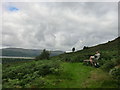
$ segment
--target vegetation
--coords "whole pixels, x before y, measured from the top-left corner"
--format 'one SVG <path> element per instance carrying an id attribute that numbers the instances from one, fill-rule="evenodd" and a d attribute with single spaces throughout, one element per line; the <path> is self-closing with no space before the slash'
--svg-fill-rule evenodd
<path id="1" fill-rule="evenodd" d="M 72 49 L 72 52 L 76 51 L 75 50 L 74 46 Z"/>
<path id="2" fill-rule="evenodd" d="M 120 66 L 118 67 L 114 67 L 114 68 L 110 70 L 110 76 L 111 74 L 114 80 L 115 78 L 116 82 L 117 80 L 118 88 L 120 88 Z"/>
<path id="3" fill-rule="evenodd" d="M 15 65 L 11 66 L 8 68 L 3 67 L 3 75 L 2 80 L 3 78 L 2 84 L 3 82 L 3 89 L 4 87 L 8 88 L 12 88 L 10 87 L 14 88 L 21 87 L 21 88 L 23 87 L 27 87 L 29 83 L 30 86 L 34 80 L 38 78 L 41 78 L 41 80 L 43 76 L 50 74 L 59 74 L 60 69 L 61 71 L 59 64 L 60 66 L 60 61 L 49 61 L 45 60 L 43 61 L 33 61 L 31 62 L 18 65 Z M 43 80 L 39 81 L 42 82 L 42 81 Z"/>
<path id="4" fill-rule="evenodd" d="M 34 60 L 35 59 L 29 59 L 25 58 L 27 59 L 19 58 L 2 58 L 2 64 L 4 64 L 14 63 L 18 62 L 16 63 L 22 62 L 26 62 Z"/>
<path id="5" fill-rule="evenodd" d="M 114 40 L 104 44 L 99 45 L 78 51 L 70 53 L 65 53 L 58 56 L 50 57 L 48 61 L 47 59 L 48 59 L 46 55 L 48 55 L 49 56 L 46 51 L 47 50 L 43 50 L 43 52 L 38 60 L 39 61 L 33 61 L 21 63 L 10 64 L 10 66 L 4 65 L 3 66 L 3 75 L 2 80 L 3 84 L 3 88 L 119 88 L 120 84 L 120 59 L 119 61 L 120 56 L 118 54 L 119 47 L 120 45 L 120 41 L 119 43 L 120 38 L 118 38 Z M 90 67 L 92 66 L 87 66 L 82 63 L 84 59 L 89 59 L 89 56 L 94 55 L 96 51 L 98 51 L 101 53 L 101 57 L 99 60 L 100 68 Z"/>
<path id="6" fill-rule="evenodd" d="M 50 52 L 48 50 L 47 52 L 45 48 L 42 53 L 38 56 L 37 55 L 36 60 L 40 60 L 45 59 L 49 60 L 50 56 Z"/>
<path id="7" fill-rule="evenodd" d="M 90 47 L 84 46 L 83 49 L 88 49 Z"/>

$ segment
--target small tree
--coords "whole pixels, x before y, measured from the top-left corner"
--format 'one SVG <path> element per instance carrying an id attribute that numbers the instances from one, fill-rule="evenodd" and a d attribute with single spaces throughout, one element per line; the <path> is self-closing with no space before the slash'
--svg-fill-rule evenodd
<path id="1" fill-rule="evenodd" d="M 83 49 L 88 49 L 88 47 L 86 46 L 84 46 Z"/>
<path id="2" fill-rule="evenodd" d="M 37 55 L 36 60 L 49 59 L 50 55 L 50 52 L 48 50 L 47 52 L 45 48 L 42 53 L 38 56 Z"/>
<path id="3" fill-rule="evenodd" d="M 74 46 L 72 49 L 72 52 L 76 51 L 75 50 Z"/>

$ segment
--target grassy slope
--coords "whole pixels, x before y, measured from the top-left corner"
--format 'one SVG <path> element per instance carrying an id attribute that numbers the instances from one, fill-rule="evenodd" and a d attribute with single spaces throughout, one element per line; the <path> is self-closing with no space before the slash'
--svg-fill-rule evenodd
<path id="1" fill-rule="evenodd" d="M 72 80 L 66 79 L 61 82 L 60 83 L 53 86 L 52 87 L 57 87 L 74 88 L 113 88 L 117 87 L 117 86 L 114 80 L 109 76 L 107 72 L 102 71 L 101 69 L 89 67 L 88 66 L 84 66 L 80 63 L 64 63 L 63 65 L 65 73 L 66 72 L 68 72 L 68 74 L 62 75 L 64 78 L 70 77 L 68 76 L 71 75 Z M 81 60 L 81 59 L 83 60 L 89 58 L 89 55 L 94 55 L 95 51 L 99 50 L 101 54 L 101 59 L 105 60 L 106 58 L 106 60 L 113 59 L 113 58 L 117 59 L 118 55 L 118 52 L 120 48 L 119 49 L 120 41 L 119 43 L 120 39 L 120 38 L 118 38 L 112 41 L 109 41 L 109 42 L 92 47 L 90 47 L 87 49 L 82 50 L 72 53 L 63 54 L 58 56 L 59 57 L 55 57 L 53 58 L 61 59 L 63 59 L 61 60 L 66 59 L 67 56 L 67 59 L 73 60 L 78 59 L 77 61 Z M 48 77 L 56 80 L 56 76 L 50 76 Z M 52 86 L 48 86 L 50 87 Z M 63 58 L 64 57 L 66 58 Z"/>
<path id="2" fill-rule="evenodd" d="M 112 88 L 117 87 L 116 83 L 112 79 L 108 74 L 108 73 L 102 71 L 101 69 L 95 68 L 88 66 L 82 65 L 82 63 L 70 63 L 64 62 L 61 64 L 63 68 L 63 72 L 62 72 L 58 75 L 53 74 L 47 75 L 43 78 L 49 82 L 42 87 L 49 88 Z M 99 45 L 94 47 L 90 47 L 89 49 L 85 49 L 85 50 L 78 51 L 74 53 L 63 54 L 56 57 L 54 57 L 52 58 L 58 60 L 65 59 L 62 57 L 69 57 L 71 59 L 75 60 L 77 56 L 77 59 L 83 59 L 81 60 L 88 58 L 89 55 L 94 54 L 96 50 L 100 50 L 101 54 L 102 52 L 102 57 L 104 54 L 108 55 L 112 55 L 112 57 L 116 58 L 116 56 L 118 48 L 118 39 L 113 41 L 112 41 L 108 43 Z M 39 86 L 39 78 L 37 78 L 32 82 L 33 86 L 37 81 L 38 88 Z M 103 59 L 105 58 L 104 56 Z"/>
<path id="3" fill-rule="evenodd" d="M 87 49 L 80 50 L 75 52 L 70 53 L 62 54 L 58 56 L 53 57 L 53 58 L 60 59 L 64 61 L 65 59 L 69 60 L 67 59 L 71 60 L 74 60 L 75 62 L 75 60 L 79 62 L 85 59 L 88 59 L 90 57 L 88 56 L 94 55 L 97 50 L 101 53 L 101 58 L 99 59 L 107 59 L 116 58 L 120 57 L 118 54 L 120 50 L 120 46 L 119 48 L 120 44 L 120 37 L 118 38 L 115 39 L 115 40 L 107 42 L 108 43 L 101 44 L 96 46 L 90 47 Z"/>
<path id="4" fill-rule="evenodd" d="M 83 65 L 83 63 L 75 63 L 63 62 L 62 61 L 61 66 L 63 69 L 63 71 L 59 72 L 61 73 L 57 75 L 55 74 L 49 74 L 45 76 L 42 77 L 43 81 L 47 82 L 42 86 L 41 85 L 41 77 L 36 77 L 31 83 L 31 85 L 25 87 L 32 88 L 42 88 L 40 87 L 47 88 L 116 88 L 117 86 L 113 79 L 108 75 L 108 73 L 102 71 L 101 69 Z M 17 67 L 18 67 L 18 64 L 12 66 Z M 41 61 L 45 63 L 48 61 Z M 37 63 L 40 61 L 35 62 Z M 9 85 L 8 83 L 7 85 Z M 27 66 L 27 63 L 26 64 Z"/>
<path id="5" fill-rule="evenodd" d="M 45 78 L 49 80 L 51 84 L 49 84 L 43 87 L 48 88 L 113 88 L 117 87 L 115 83 L 108 74 L 104 72 L 100 69 L 98 69 L 91 67 L 82 65 L 82 63 L 63 63 L 62 65 L 64 69 L 64 73 L 60 73 L 62 74 L 58 76 L 54 75 L 49 75 L 45 77 Z"/>
<path id="6" fill-rule="evenodd" d="M 52 85 L 45 86 L 47 87 L 62 88 L 74 88 L 81 87 L 81 85 L 86 78 L 89 77 L 90 72 L 92 69 L 92 67 L 88 67 L 84 66 L 80 63 L 63 63 L 62 65 L 64 69 L 62 70 L 64 70 L 63 73 L 62 73 L 58 76 L 53 75 L 49 75 L 45 78 L 51 79 L 52 80 L 54 84 L 51 86 Z M 59 83 L 56 82 L 59 80 Z"/>
<path id="7" fill-rule="evenodd" d="M 91 67 L 82 65 L 82 63 L 64 63 L 63 62 L 64 72 L 67 72 L 59 76 L 52 75 L 48 75 L 47 78 L 52 80 L 54 84 L 46 86 L 46 87 L 50 87 L 57 88 L 55 87 L 66 88 L 115 88 L 117 87 L 116 83 L 107 72 L 102 71 L 100 68 L 96 68 L 98 69 Z M 89 57 L 89 55 L 94 55 L 95 51 L 99 50 L 101 54 L 101 59 L 106 60 L 104 59 L 109 60 L 115 58 L 115 60 L 118 56 L 118 53 L 120 42 L 119 43 L 120 38 L 118 38 L 112 41 L 109 41 L 109 42 L 92 47 L 90 47 L 87 49 L 81 50 L 73 53 L 69 53 L 63 54 L 52 58 L 60 59 L 64 61 L 64 59 L 71 60 L 75 60 L 79 61 L 90 58 Z M 58 81 L 59 79 L 63 79 L 58 83 L 56 83 L 57 79 Z"/>

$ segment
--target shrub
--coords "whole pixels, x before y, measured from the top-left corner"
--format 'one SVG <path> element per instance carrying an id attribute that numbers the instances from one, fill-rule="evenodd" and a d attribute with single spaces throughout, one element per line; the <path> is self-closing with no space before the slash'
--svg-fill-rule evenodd
<path id="1" fill-rule="evenodd" d="M 72 49 L 72 52 L 76 51 L 75 50 L 74 46 Z"/>
<path id="2" fill-rule="evenodd" d="M 33 88 L 44 88 L 44 86 L 50 84 L 49 80 L 48 80 L 45 78 L 41 76 L 40 77 L 35 79 L 36 80 L 33 80 L 31 84 L 26 84 L 26 87 Z"/>
<path id="3" fill-rule="evenodd" d="M 21 65 L 17 66 L 10 66 L 9 68 L 5 68 L 3 71 L 3 78 L 2 76 L 3 82 L 2 80 L 3 84 L 3 87 L 7 87 L 8 85 L 8 88 L 15 87 L 16 87 L 16 84 L 15 84 L 17 81 L 17 86 L 19 87 L 23 87 L 30 86 L 30 82 L 31 82 L 35 79 L 39 77 L 44 76 L 48 74 L 59 74 L 60 70 L 61 70 L 60 65 L 60 61 L 52 60 L 53 61 L 47 60 L 43 60 L 45 61 L 34 61 L 30 63 L 25 63 Z"/>
<path id="4" fill-rule="evenodd" d="M 71 59 L 69 55 L 64 55 L 61 60 L 64 61 L 69 62 Z"/>
<path id="5" fill-rule="evenodd" d="M 111 68 L 112 69 L 115 65 L 114 63 L 111 59 L 110 61 L 106 62 L 101 68 L 105 71 L 109 72 Z"/>
<path id="6" fill-rule="evenodd" d="M 120 84 L 120 67 L 114 67 L 114 68 L 110 70 L 109 74 L 113 76 L 111 77 L 116 80 L 119 88 Z"/>
<path id="7" fill-rule="evenodd" d="M 117 80 L 120 80 L 120 67 L 113 67 L 115 68 L 111 69 L 109 73 L 110 73 L 110 76 L 111 74 L 113 78 Z"/>
<path id="8" fill-rule="evenodd" d="M 49 51 L 47 51 L 44 49 L 42 53 L 38 56 L 37 55 L 36 60 L 49 59 L 50 58 L 50 54 Z"/>
<path id="9" fill-rule="evenodd" d="M 107 61 L 102 59 L 100 60 L 98 60 L 98 61 L 100 65 L 104 65 Z"/>
<path id="10" fill-rule="evenodd" d="M 80 56 L 76 55 L 76 56 L 71 57 L 71 62 L 82 62 L 83 61 Z"/>
<path id="11" fill-rule="evenodd" d="M 119 65 L 120 65 L 120 59 L 115 59 L 115 61 L 114 61 L 116 66 Z"/>
<path id="12" fill-rule="evenodd" d="M 113 57 L 110 52 L 102 52 L 101 55 L 101 59 L 107 60 L 111 60 Z"/>
<path id="13" fill-rule="evenodd" d="M 84 46 L 83 49 L 88 49 L 90 47 Z"/>

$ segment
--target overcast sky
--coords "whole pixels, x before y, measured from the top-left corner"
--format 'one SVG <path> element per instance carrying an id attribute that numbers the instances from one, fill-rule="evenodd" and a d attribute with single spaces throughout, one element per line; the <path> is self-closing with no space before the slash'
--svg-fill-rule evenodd
<path id="1" fill-rule="evenodd" d="M 2 43 L 2 47 L 17 47 L 24 48 L 39 49 L 43 49 L 45 48 L 51 50 L 64 50 L 70 51 L 72 47 L 74 47 L 78 50 L 82 49 L 84 45 L 85 46 L 92 46 L 103 43 L 107 42 L 107 41 L 115 39 L 118 35 L 118 9 L 117 2 L 100 2 L 75 2 L 77 3 L 69 2 L 58 2 L 56 3 L 52 2 L 48 2 L 42 3 L 44 2 L 33 3 L 35 2 L 29 3 L 26 2 L 22 3 L 23 2 L 15 3 L 16 2 L 12 3 L 5 2 L 7 3 L 3 3 L 3 18 Z"/>

